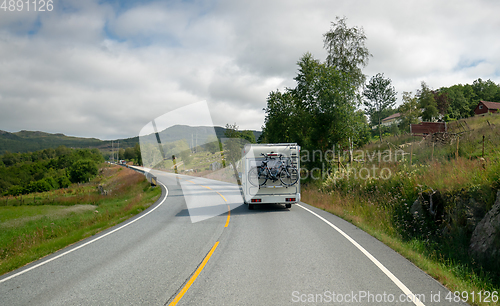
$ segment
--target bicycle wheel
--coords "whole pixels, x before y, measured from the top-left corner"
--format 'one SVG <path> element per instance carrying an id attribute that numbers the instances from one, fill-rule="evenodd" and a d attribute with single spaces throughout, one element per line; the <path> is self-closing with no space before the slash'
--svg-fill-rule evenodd
<path id="1" fill-rule="evenodd" d="M 267 176 L 265 175 L 264 170 L 262 170 L 258 167 L 254 167 L 249 170 L 248 175 L 248 180 L 250 184 L 256 187 L 259 187 L 265 184 L 267 180 Z"/>
<path id="2" fill-rule="evenodd" d="M 279 176 L 281 183 L 286 186 L 291 186 L 297 183 L 297 182 L 299 178 L 298 172 L 296 168 L 288 167 L 281 169 Z"/>

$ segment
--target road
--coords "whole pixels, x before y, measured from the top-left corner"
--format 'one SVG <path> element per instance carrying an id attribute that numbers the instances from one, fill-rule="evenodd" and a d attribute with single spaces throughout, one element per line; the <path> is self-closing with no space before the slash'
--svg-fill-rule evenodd
<path id="1" fill-rule="evenodd" d="M 449 291 L 418 268 L 386 246 L 351 224 L 335 216 L 302 203 L 287 209 L 280 205 L 259 205 L 252 211 L 242 204 L 238 189 L 233 185 L 203 179 L 156 172 L 157 178 L 166 188 L 157 204 L 133 219 L 12 272 L 0 277 L 0 305 L 259 305 L 316 305 L 320 304 L 391 305 L 461 305 L 445 299 Z M 202 221 L 192 223 L 192 218 L 198 216 Z M 219 215 L 209 218 L 215 210 Z M 409 298 L 412 294 L 420 299 Z"/>

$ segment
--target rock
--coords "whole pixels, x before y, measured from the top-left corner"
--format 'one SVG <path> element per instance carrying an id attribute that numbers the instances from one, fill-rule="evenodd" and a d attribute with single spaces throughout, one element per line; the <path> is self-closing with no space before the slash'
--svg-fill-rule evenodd
<path id="1" fill-rule="evenodd" d="M 107 195 L 108 193 L 108 192 L 106 189 L 105 191 L 102 185 L 99 185 L 98 187 L 98 191 L 99 191 L 101 195 Z"/>
<path id="2" fill-rule="evenodd" d="M 413 216 L 421 218 L 425 218 L 437 222 L 441 222 L 443 217 L 444 211 L 444 201 L 442 197 L 440 192 L 430 189 L 419 193 L 419 197 L 417 199 L 410 208 L 410 212 Z"/>
<path id="3" fill-rule="evenodd" d="M 492 208 L 478 224 L 474 230 L 470 242 L 469 253 L 475 257 L 488 260 L 491 259 L 500 258 L 500 189 L 497 193 L 496 200 Z"/>
<path id="4" fill-rule="evenodd" d="M 416 216 L 414 217 L 422 216 L 422 217 L 424 216 L 424 212 L 422 203 L 420 197 L 411 205 L 410 211 L 411 215 Z"/>
<path id="5" fill-rule="evenodd" d="M 465 212 L 466 220 L 466 226 L 468 231 L 471 232 L 475 229 L 486 213 L 484 206 L 477 202 L 474 198 L 470 198 Z"/>

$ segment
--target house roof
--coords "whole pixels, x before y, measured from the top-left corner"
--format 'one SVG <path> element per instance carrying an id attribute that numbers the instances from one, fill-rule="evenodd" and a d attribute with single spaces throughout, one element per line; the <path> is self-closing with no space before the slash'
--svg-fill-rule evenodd
<path id="1" fill-rule="evenodd" d="M 398 118 L 402 115 L 400 113 L 396 113 L 392 115 L 381 120 L 382 121 L 386 121 L 391 120 L 397 118 Z M 500 103 L 498 103 L 499 104 L 500 106 Z"/>
<path id="2" fill-rule="evenodd" d="M 500 103 L 498 102 L 492 102 L 484 101 L 480 101 L 480 103 L 481 103 L 487 107 L 487 109 L 500 109 Z"/>

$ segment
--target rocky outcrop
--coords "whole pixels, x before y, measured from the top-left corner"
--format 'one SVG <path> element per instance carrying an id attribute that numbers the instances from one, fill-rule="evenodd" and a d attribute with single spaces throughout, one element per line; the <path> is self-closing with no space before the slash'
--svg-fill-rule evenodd
<path id="1" fill-rule="evenodd" d="M 419 193 L 418 197 L 410 208 L 410 212 L 413 218 L 412 228 L 416 229 L 416 233 L 424 234 L 431 230 L 435 230 L 445 239 L 454 239 L 455 235 L 470 235 L 469 250 L 469 254 L 473 257 L 481 261 L 492 263 L 493 262 L 500 262 L 500 189 L 496 194 L 496 199 L 493 205 L 489 204 L 492 198 L 487 194 L 476 191 L 467 190 L 463 189 L 457 192 L 445 194 L 429 189 Z"/>
<path id="2" fill-rule="evenodd" d="M 448 196 L 448 206 L 446 216 L 446 223 L 452 225 L 450 226 L 459 227 L 465 229 L 467 233 L 472 234 L 477 225 L 483 218 L 488 210 L 487 209 L 488 204 L 484 199 L 476 200 L 474 196 L 478 196 L 472 194 L 464 189 Z"/>
<path id="3" fill-rule="evenodd" d="M 476 226 L 471 238 L 470 243 L 469 253 L 475 257 L 488 260 L 495 259 L 500 259 L 500 189 L 497 193 L 496 200 L 492 208 Z"/>
<path id="4" fill-rule="evenodd" d="M 451 194 L 444 194 L 439 191 L 428 189 L 419 193 L 418 197 L 414 202 L 410 208 L 410 212 L 415 219 L 424 219 L 435 222 L 438 226 L 440 224 L 458 227 L 465 228 L 468 233 L 472 233 L 478 224 L 483 218 L 487 212 L 486 208 L 487 204 L 482 201 L 478 202 L 470 193 L 463 189 L 459 192 Z"/>
<path id="5" fill-rule="evenodd" d="M 444 201 L 442 196 L 440 192 L 430 189 L 419 193 L 419 197 L 417 199 L 413 204 L 410 209 L 410 213 L 416 218 L 424 218 L 430 220 L 439 222 L 442 221 L 444 212 Z"/>

